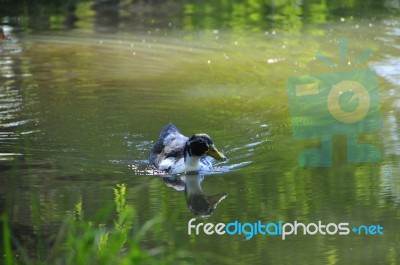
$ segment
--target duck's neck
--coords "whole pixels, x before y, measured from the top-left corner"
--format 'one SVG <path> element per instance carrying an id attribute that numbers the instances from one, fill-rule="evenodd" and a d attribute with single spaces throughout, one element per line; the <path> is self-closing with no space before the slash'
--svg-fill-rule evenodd
<path id="1" fill-rule="evenodd" d="M 199 170 L 200 162 L 200 158 L 202 157 L 196 156 L 189 156 L 189 154 L 186 154 L 185 157 L 185 170 L 186 172 L 197 171 Z"/>

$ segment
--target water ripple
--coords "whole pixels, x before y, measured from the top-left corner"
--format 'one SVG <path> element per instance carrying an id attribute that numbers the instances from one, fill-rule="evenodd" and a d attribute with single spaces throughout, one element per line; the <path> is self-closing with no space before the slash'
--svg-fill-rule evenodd
<path id="1" fill-rule="evenodd" d="M 398 57 L 388 57 L 388 58 L 384 60 L 379 62 L 375 62 L 370 64 L 371 68 L 376 71 L 377 75 L 378 74 L 394 85 L 399 86 L 400 84 L 400 58 Z"/>

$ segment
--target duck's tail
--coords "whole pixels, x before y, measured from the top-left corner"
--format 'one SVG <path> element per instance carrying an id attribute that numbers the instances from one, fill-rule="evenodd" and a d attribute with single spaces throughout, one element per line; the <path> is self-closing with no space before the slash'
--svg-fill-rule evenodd
<path id="1" fill-rule="evenodd" d="M 161 130 L 158 141 L 157 142 L 152 148 L 148 159 L 150 164 L 151 164 L 155 165 L 155 161 L 158 154 L 159 155 L 162 151 L 164 147 L 164 140 L 168 135 L 176 132 L 180 133 L 179 129 L 174 125 L 170 122 Z"/>
<path id="2" fill-rule="evenodd" d="M 180 133 L 179 129 L 174 125 L 171 122 L 167 124 L 161 131 L 159 138 L 164 138 L 169 134 L 176 132 Z"/>

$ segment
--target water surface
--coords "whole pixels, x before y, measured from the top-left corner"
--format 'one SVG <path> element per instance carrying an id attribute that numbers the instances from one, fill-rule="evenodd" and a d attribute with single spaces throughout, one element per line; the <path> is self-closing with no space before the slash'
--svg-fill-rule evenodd
<path id="1" fill-rule="evenodd" d="M 13 230 L 22 241 L 34 236 L 39 226 L 46 241 L 51 242 L 65 217 L 73 214 L 74 205 L 81 201 L 87 219 L 94 218 L 96 211 L 113 201 L 113 188 L 120 183 L 126 183 L 128 203 L 134 205 L 142 223 L 160 214 L 165 218 L 175 216 L 174 222 L 157 232 L 150 231 L 143 244 L 148 247 L 168 242 L 168 230 L 173 230 L 177 239 L 187 245 L 194 253 L 211 251 L 238 264 L 294 264 L 396 264 L 399 260 L 400 187 L 399 174 L 399 121 L 400 21 L 396 16 L 373 19 L 334 20 L 319 26 L 311 25 L 294 32 L 277 29 L 264 31 L 206 30 L 172 30 L 99 33 L 94 31 L 87 33 L 80 30 L 45 32 L 9 32 L 11 41 L 2 44 L 0 60 L 0 209 L 9 214 Z M 318 147 L 319 139 L 295 140 L 292 136 L 286 84 L 288 77 L 363 69 L 368 67 L 375 71 L 377 76 L 383 126 L 381 130 L 360 134 L 361 141 L 375 144 L 381 151 L 382 161 L 377 163 L 346 163 L 346 138 L 338 135 L 333 138 L 333 166 L 326 168 L 299 167 L 298 156 L 306 147 Z M 256 236 L 247 242 L 244 236 L 187 236 L 187 222 L 196 215 L 188 209 L 185 193 L 167 185 L 160 175 L 153 175 L 146 171 L 148 154 L 160 131 L 168 122 L 172 122 L 187 136 L 200 132 L 211 135 L 218 148 L 228 157 L 228 161 L 219 165 L 227 169 L 219 173 L 206 175 L 200 184 L 205 194 L 226 194 L 208 219 L 197 218 L 199 222 L 259 221 L 346 222 L 356 225 L 381 224 L 384 228 L 384 236 L 302 236 L 293 236 L 284 241 L 280 237 Z M 347 58 L 344 65 L 340 65 L 339 41 L 342 37 L 348 40 Z M 347 62 L 355 60 L 365 49 L 371 49 L 373 54 L 356 67 Z M 333 68 L 315 58 L 318 50 L 340 66 Z"/>

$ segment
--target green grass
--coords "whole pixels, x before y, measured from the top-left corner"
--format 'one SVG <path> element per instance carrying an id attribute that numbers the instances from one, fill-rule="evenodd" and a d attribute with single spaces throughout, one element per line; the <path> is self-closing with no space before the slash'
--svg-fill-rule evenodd
<path id="1" fill-rule="evenodd" d="M 139 225 L 137 213 L 134 208 L 126 203 L 126 187 L 123 183 L 114 187 L 114 205 L 116 216 L 111 225 L 97 224 L 85 220 L 81 201 L 76 203 L 73 217 L 67 218 L 61 226 L 53 246 L 43 254 L 34 256 L 29 253 L 39 253 L 41 251 L 29 250 L 18 242 L 12 235 L 6 215 L 1 216 L 3 236 L 3 248 L 0 253 L 4 253 L 1 258 L 5 265 L 20 264 L 34 265 L 39 264 L 48 265 L 77 265 L 84 264 L 109 265 L 116 264 L 120 265 L 143 264 L 149 265 L 156 264 L 202 264 L 212 256 L 199 254 L 193 255 L 184 245 L 179 243 L 173 235 L 168 237 L 172 240 L 165 243 L 161 243 L 154 247 L 143 247 L 142 241 L 150 229 L 160 226 L 169 226 L 161 216 L 157 216 Z"/>

